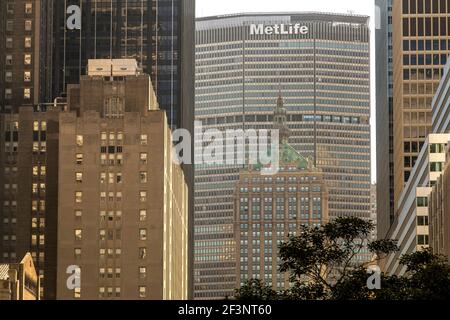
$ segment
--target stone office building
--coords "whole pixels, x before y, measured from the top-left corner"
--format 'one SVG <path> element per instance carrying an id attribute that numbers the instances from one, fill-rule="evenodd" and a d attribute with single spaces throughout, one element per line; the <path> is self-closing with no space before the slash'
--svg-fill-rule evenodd
<path id="1" fill-rule="evenodd" d="M 80 85 L 69 86 L 68 111 L 60 114 L 58 226 L 58 276 L 57 299 L 121 299 L 182 300 L 188 298 L 188 192 L 183 171 L 179 165 L 174 164 L 172 156 L 172 134 L 164 111 L 159 110 L 155 94 L 149 76 L 136 73 L 136 65 L 127 60 L 111 61 L 90 61 L 88 75 L 81 78 Z M 78 266 L 81 273 L 81 286 L 70 290 L 66 286 L 66 269 L 71 266 Z"/>

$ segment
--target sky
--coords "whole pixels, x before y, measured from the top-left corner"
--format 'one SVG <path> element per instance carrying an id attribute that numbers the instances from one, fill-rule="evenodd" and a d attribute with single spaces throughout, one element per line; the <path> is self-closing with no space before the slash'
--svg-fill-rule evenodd
<path id="1" fill-rule="evenodd" d="M 370 16 L 371 25 L 372 51 L 371 56 L 372 83 L 371 92 L 372 100 L 371 104 L 372 148 L 372 181 L 376 182 L 376 142 L 375 95 L 375 56 L 374 52 L 375 46 L 374 40 L 375 16 L 375 11 L 374 0 L 196 0 L 196 13 L 197 17 L 248 12 L 270 12 L 313 11 L 339 13 L 361 14 Z"/>

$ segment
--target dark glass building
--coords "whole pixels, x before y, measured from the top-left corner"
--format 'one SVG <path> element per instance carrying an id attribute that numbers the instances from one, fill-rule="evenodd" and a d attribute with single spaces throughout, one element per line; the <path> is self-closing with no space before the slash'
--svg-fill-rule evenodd
<path id="1" fill-rule="evenodd" d="M 47 103 L 66 92 L 66 84 L 77 84 L 81 75 L 86 75 L 87 59 L 132 58 L 137 60 L 144 73 L 150 74 L 162 109 L 166 110 L 171 125 L 177 127 L 190 127 L 189 113 L 182 114 L 182 109 L 193 110 L 193 57 L 195 0 L 73 0 L 57 1 L 53 0 L 53 32 L 54 46 L 52 67 L 48 69 L 51 80 L 51 91 L 46 94 Z"/>

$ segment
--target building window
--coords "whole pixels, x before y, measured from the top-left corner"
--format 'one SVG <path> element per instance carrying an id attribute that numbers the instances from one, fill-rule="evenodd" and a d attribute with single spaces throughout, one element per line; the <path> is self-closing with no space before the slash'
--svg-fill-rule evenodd
<path id="1" fill-rule="evenodd" d="M 7 20 L 6 25 L 6 31 L 10 32 L 13 31 L 14 27 L 14 25 L 13 20 Z"/>
<path id="2" fill-rule="evenodd" d="M 417 237 L 417 241 L 418 245 L 428 245 L 429 243 L 429 236 L 427 235 L 418 235 Z"/>
<path id="3" fill-rule="evenodd" d="M 25 13 L 28 14 L 32 14 L 32 9 L 33 7 L 32 3 L 28 2 L 26 3 L 25 4 Z"/>
<path id="4" fill-rule="evenodd" d="M 24 57 L 24 64 L 27 65 L 31 65 L 32 63 L 32 55 L 30 54 L 25 54 Z"/>
<path id="5" fill-rule="evenodd" d="M 5 81 L 8 82 L 12 82 L 12 73 L 11 71 L 7 71 L 6 73 L 5 71 Z"/>
<path id="6" fill-rule="evenodd" d="M 74 298 L 76 299 L 80 299 L 81 297 L 81 288 L 78 287 L 74 289 Z"/>
<path id="7" fill-rule="evenodd" d="M 147 215 L 147 210 L 140 210 L 140 214 L 139 217 L 140 221 L 146 221 Z"/>
<path id="8" fill-rule="evenodd" d="M 13 47 L 13 41 L 12 37 L 7 37 L 6 40 L 6 48 L 8 49 L 12 49 Z"/>
<path id="9" fill-rule="evenodd" d="M 144 247 L 140 248 L 139 249 L 139 259 L 145 259 L 146 257 L 147 249 Z"/>
<path id="10" fill-rule="evenodd" d="M 32 40 L 31 37 L 25 37 L 24 42 L 24 47 L 27 48 L 31 48 L 32 44 Z"/>
<path id="11" fill-rule="evenodd" d="M 83 181 L 83 173 L 79 172 L 77 172 L 76 175 L 76 182 L 78 183 L 82 183 Z"/>
<path id="12" fill-rule="evenodd" d="M 5 61 L 6 65 L 10 66 L 12 65 L 12 61 L 13 61 L 12 55 L 6 55 Z"/>
<path id="13" fill-rule="evenodd" d="M 147 293 L 146 286 L 139 286 L 139 298 L 145 298 L 147 297 Z"/>
<path id="14" fill-rule="evenodd" d="M 439 162 L 434 162 L 430 163 L 430 171 L 433 172 L 441 172 L 443 169 L 443 163 Z"/>
<path id="15" fill-rule="evenodd" d="M 25 24 L 24 25 L 25 31 L 31 31 L 32 29 L 32 21 L 30 20 L 25 20 Z M 30 40 L 31 42 L 31 37 Z"/>
<path id="16" fill-rule="evenodd" d="M 141 137 L 141 145 L 143 146 L 147 146 L 148 144 L 148 135 L 146 134 L 142 134 Z"/>
<path id="17" fill-rule="evenodd" d="M 81 241 L 82 239 L 82 230 L 80 229 L 76 229 L 74 232 L 75 236 L 75 240 L 77 241 Z"/>
<path id="18" fill-rule="evenodd" d="M 31 89 L 29 88 L 24 88 L 24 95 L 23 93 L 24 99 L 30 99 L 31 97 Z"/>
<path id="19" fill-rule="evenodd" d="M 139 232 L 139 236 L 141 241 L 143 241 L 147 240 L 147 230 L 145 229 L 140 229 Z"/>
<path id="20" fill-rule="evenodd" d="M 31 80 L 31 72 L 29 71 L 25 71 L 24 74 L 24 82 L 30 82 Z"/>
<path id="21" fill-rule="evenodd" d="M 82 249 L 80 248 L 75 248 L 74 251 L 74 255 L 75 259 L 81 259 Z"/>
<path id="22" fill-rule="evenodd" d="M 75 217 L 79 219 L 80 218 L 82 217 L 82 210 L 75 210 Z"/>
<path id="23" fill-rule="evenodd" d="M 139 176 L 140 178 L 140 183 L 147 183 L 148 179 L 147 178 L 147 172 L 140 172 Z"/>
<path id="24" fill-rule="evenodd" d="M 146 267 L 139 267 L 139 278 L 141 279 L 145 279 L 146 277 Z"/>
<path id="25" fill-rule="evenodd" d="M 75 202 L 78 203 L 82 203 L 83 192 L 82 192 L 79 191 L 75 193 Z"/>
<path id="26" fill-rule="evenodd" d="M 118 166 L 121 166 L 123 163 L 123 155 L 121 154 L 117 154 L 116 157 L 116 162 Z"/>
<path id="27" fill-rule="evenodd" d="M 147 200 L 147 192 L 145 191 L 141 191 L 140 194 L 140 202 L 146 202 Z"/>
<path id="28" fill-rule="evenodd" d="M 8 99 L 12 99 L 12 89 L 8 88 L 6 89 L 5 90 L 5 99 L 10 100 Z"/>
<path id="29" fill-rule="evenodd" d="M 82 147 L 84 142 L 84 139 L 82 135 L 77 135 L 76 138 L 76 143 L 78 147 Z"/>
<path id="30" fill-rule="evenodd" d="M 78 165 L 82 165 L 83 163 L 83 154 L 76 154 L 76 164 Z"/>
<path id="31" fill-rule="evenodd" d="M 147 165 L 148 163 L 148 154 L 146 153 L 141 153 L 140 156 L 140 161 L 141 165 Z"/>
<path id="32" fill-rule="evenodd" d="M 124 103 L 122 98 L 118 97 L 112 97 L 105 99 L 105 106 L 104 113 L 105 117 L 110 118 L 118 118 L 123 117 L 124 109 Z"/>
<path id="33" fill-rule="evenodd" d="M 14 14 L 14 4 L 12 3 L 7 3 L 7 14 Z"/>
<path id="34" fill-rule="evenodd" d="M 428 226 L 429 224 L 429 217 L 427 216 L 418 216 L 417 219 L 417 225 L 420 226 Z"/>

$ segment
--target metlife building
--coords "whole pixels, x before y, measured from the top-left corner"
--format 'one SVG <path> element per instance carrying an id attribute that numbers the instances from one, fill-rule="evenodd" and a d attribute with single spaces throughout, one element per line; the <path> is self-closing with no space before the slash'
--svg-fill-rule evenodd
<path id="1" fill-rule="evenodd" d="M 279 14 L 243 14 L 211 17 L 196 19 L 196 86 L 195 118 L 202 123 L 203 129 L 217 129 L 221 131 L 228 129 L 271 129 L 273 124 L 273 112 L 280 91 L 288 114 L 288 126 L 291 131 L 290 143 L 301 155 L 311 158 L 316 166 L 322 170 L 329 189 L 329 214 L 331 219 L 342 216 L 353 216 L 370 219 L 370 43 L 369 18 L 365 16 L 316 13 L 283 13 Z M 233 217 L 233 196 L 241 165 L 205 166 L 197 165 L 195 171 L 195 240 L 194 289 L 196 299 L 221 298 L 232 295 L 239 279 L 235 279 L 237 259 L 248 259 L 248 253 L 253 250 L 252 243 L 247 243 L 247 252 L 235 252 Z M 270 219 L 270 215 L 288 206 L 287 199 L 278 199 L 275 191 L 266 197 L 278 202 L 266 206 L 262 198 L 260 204 L 247 204 L 253 207 L 259 207 L 268 218 L 265 224 L 253 224 L 249 216 L 248 233 L 256 236 L 277 232 L 277 227 Z M 265 263 L 260 260 L 260 252 L 255 253 L 251 264 L 256 277 Z M 279 243 L 266 243 L 267 260 L 276 249 Z M 282 282 L 283 275 L 276 279 L 269 276 L 262 281 L 270 285 Z M 312 195 L 306 192 L 304 198 L 313 205 Z M 245 241 L 245 234 L 240 234 L 241 241 Z M 364 253 L 358 259 L 367 258 Z"/>

